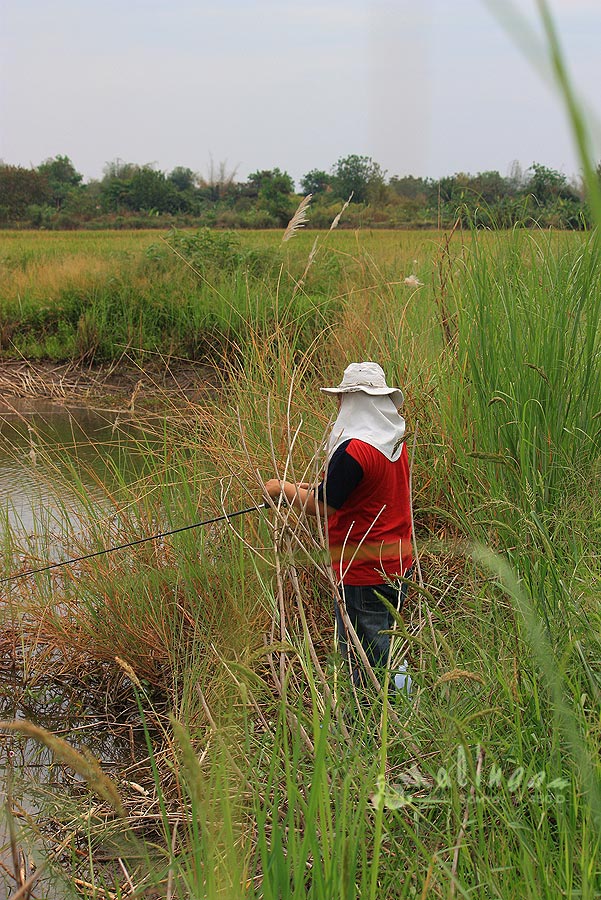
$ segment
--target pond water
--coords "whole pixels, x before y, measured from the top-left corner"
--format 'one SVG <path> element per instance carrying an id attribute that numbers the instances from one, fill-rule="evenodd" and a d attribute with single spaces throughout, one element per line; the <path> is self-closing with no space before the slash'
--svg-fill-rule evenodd
<path id="1" fill-rule="evenodd" d="M 124 442 L 121 426 L 114 415 L 98 413 L 85 408 L 67 408 L 50 403 L 23 401 L 0 406 L 0 526 L 5 548 L 11 546 L 11 534 L 17 546 L 34 546 L 38 538 L 43 551 L 52 559 L 52 538 L 47 539 L 55 527 L 60 535 L 61 520 L 67 529 L 76 529 L 82 494 L 88 507 L 97 502 L 99 511 L 107 500 L 102 486 L 116 481 L 116 472 L 135 471 L 135 451 Z M 134 746 L 141 738 L 137 710 L 130 696 L 124 697 L 120 729 L 111 728 L 90 705 L 89 684 L 63 683 L 58 679 L 26 676 L 20 657 L 17 639 L 11 652 L 0 653 L 0 720 L 27 719 L 65 737 L 76 747 L 85 745 L 100 759 L 108 773 L 114 765 L 132 764 Z M 72 774 L 54 766 L 51 753 L 39 745 L 5 732 L 0 734 L 0 797 L 6 795 L 8 770 L 14 774 L 14 799 L 28 814 L 36 818 L 38 806 L 26 786 L 35 784 L 37 791 L 53 787 L 78 790 Z M 13 870 L 4 807 L 0 816 L 0 863 Z M 21 567 L 17 554 L 5 549 L 2 577 Z M 0 871 L 0 896 L 14 884 L 5 871 Z M 8 598 L 9 586 L 5 584 L 0 586 L 3 599 Z M 6 636 L 7 625 L 0 616 L 0 627 Z M 63 896 L 49 892 L 43 896 Z"/>
<path id="2" fill-rule="evenodd" d="M 90 498 L 103 496 L 100 486 L 123 455 L 123 442 L 117 439 L 115 415 L 103 414 L 84 408 L 67 408 L 50 403 L 20 402 L 0 410 L 0 507 L 5 513 L 9 526 L 28 533 L 34 528 L 42 511 L 58 510 L 56 491 L 57 480 L 65 488 L 60 500 L 69 503 L 69 481 L 79 480 Z"/>

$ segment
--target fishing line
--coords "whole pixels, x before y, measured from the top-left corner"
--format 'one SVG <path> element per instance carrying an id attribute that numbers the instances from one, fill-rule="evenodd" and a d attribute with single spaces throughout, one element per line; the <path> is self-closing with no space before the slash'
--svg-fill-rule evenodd
<path id="1" fill-rule="evenodd" d="M 72 564 L 138 545 L 142 543 L 163 538 L 192 529 L 201 527 L 221 521 L 226 520 L 265 508 L 269 505 L 265 502 L 259 506 L 255 505 L 247 508 L 188 525 L 169 531 L 156 534 L 109 548 L 34 569 L 19 573 L 14 573 L 0 580 L 0 584 L 15 580 L 60 567 Z"/>

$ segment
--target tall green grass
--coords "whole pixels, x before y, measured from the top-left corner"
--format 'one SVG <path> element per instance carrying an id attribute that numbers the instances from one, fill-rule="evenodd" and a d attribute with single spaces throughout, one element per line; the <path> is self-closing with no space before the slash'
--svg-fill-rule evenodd
<path id="1" fill-rule="evenodd" d="M 457 337 L 457 351 L 460 363 L 449 371 L 451 398 L 449 429 L 454 437 L 457 470 L 480 469 L 484 491 L 480 501 L 493 503 L 510 496 L 537 512 L 551 511 L 573 478 L 590 467 L 599 454 L 601 435 L 600 313 L 597 298 L 601 284 L 599 260 L 592 236 L 575 250 L 561 252 L 554 248 L 551 234 L 530 236 L 516 231 L 493 249 L 480 247 L 477 241 L 460 288 L 461 322 Z M 461 504 L 466 495 L 457 490 L 456 501 Z M 474 498 L 470 494 L 469 505 L 473 510 Z"/>

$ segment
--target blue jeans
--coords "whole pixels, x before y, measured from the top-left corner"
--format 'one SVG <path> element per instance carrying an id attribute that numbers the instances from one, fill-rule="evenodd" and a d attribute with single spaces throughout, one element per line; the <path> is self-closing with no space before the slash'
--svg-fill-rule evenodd
<path id="1" fill-rule="evenodd" d="M 393 627 L 394 618 L 380 598 L 384 597 L 399 613 L 402 608 L 407 591 L 407 583 L 400 584 L 382 584 L 366 586 L 345 585 L 339 589 L 344 596 L 348 617 L 356 632 L 370 664 L 374 670 L 383 669 L 387 665 L 390 646 L 390 635 L 381 633 Z M 345 660 L 350 660 L 353 680 L 357 685 L 363 682 L 358 658 L 352 642 L 348 638 L 347 632 L 337 603 L 335 612 L 338 629 L 339 648 Z M 405 576 L 411 577 L 411 569 Z"/>

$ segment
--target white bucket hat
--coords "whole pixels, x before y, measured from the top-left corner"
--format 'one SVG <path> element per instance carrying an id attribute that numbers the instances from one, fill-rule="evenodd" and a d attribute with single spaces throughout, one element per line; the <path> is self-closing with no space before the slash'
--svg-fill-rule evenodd
<path id="1" fill-rule="evenodd" d="M 398 409 L 402 407 L 404 400 L 404 396 L 401 390 L 387 385 L 385 374 L 380 365 L 374 362 L 368 361 L 348 365 L 344 372 L 342 382 L 337 387 L 322 387 L 320 391 L 331 394 L 338 394 L 362 392 L 370 395 L 377 396 L 389 395 Z"/>

